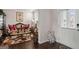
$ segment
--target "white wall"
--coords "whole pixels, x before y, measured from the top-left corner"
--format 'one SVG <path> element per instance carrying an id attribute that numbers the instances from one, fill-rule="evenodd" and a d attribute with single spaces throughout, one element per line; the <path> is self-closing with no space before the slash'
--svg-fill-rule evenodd
<path id="1" fill-rule="evenodd" d="M 6 16 L 6 26 L 9 24 L 15 24 L 19 22 L 16 22 L 16 11 L 20 11 L 23 12 L 23 23 L 27 24 L 31 24 L 32 16 L 31 10 L 27 9 L 4 9 L 3 11 L 5 12 Z"/>
<path id="2" fill-rule="evenodd" d="M 51 16 L 50 18 L 51 14 L 50 16 L 50 10 L 48 9 L 40 9 L 39 12 L 39 22 L 38 26 L 40 27 L 38 27 L 39 33 L 39 42 L 40 44 L 45 42 L 48 41 L 47 36 L 47 34 L 51 27 L 51 26 L 50 22 L 51 24 L 50 20 Z"/>
<path id="3" fill-rule="evenodd" d="M 51 19 L 52 23 L 52 30 L 54 30 L 55 31 L 56 41 L 63 44 L 68 46 L 72 48 L 79 48 L 79 31 L 75 30 L 68 29 L 64 29 L 60 27 L 60 20 L 58 20 L 59 11 L 57 10 L 53 10 L 51 11 L 52 19 L 51 17 L 52 21 Z"/>

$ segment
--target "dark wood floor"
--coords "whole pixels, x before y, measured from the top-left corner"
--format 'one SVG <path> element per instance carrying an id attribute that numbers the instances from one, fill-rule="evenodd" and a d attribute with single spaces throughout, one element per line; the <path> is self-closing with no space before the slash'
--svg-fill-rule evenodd
<path id="1" fill-rule="evenodd" d="M 40 43 L 36 49 L 71 49 L 71 48 L 59 43 L 55 42 L 56 43 L 51 43 L 51 44 L 48 42 L 44 42 L 46 43 L 41 44 Z"/>
<path id="2" fill-rule="evenodd" d="M 10 48 L 13 49 L 71 49 L 71 48 L 57 42 L 49 44 L 51 43 L 47 42 L 40 44 L 35 43 L 33 46 L 33 41 L 30 41 L 27 43 L 28 42 L 20 44 L 11 46 Z"/>
<path id="3" fill-rule="evenodd" d="M 9 49 L 71 49 L 71 48 L 57 42 L 53 43 L 50 44 L 49 42 L 41 43 L 43 44 L 34 43 L 33 40 L 31 41 L 22 43 L 9 46 Z M 3 46 L 5 48 L 2 48 L 0 47 L 2 49 L 6 48 L 5 49 L 7 48 L 4 46 Z"/>

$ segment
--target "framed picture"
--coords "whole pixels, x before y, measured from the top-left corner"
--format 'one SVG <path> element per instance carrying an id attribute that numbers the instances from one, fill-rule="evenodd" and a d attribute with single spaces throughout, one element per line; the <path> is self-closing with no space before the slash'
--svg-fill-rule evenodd
<path id="1" fill-rule="evenodd" d="M 23 12 L 16 12 L 16 21 L 19 22 L 23 22 Z"/>

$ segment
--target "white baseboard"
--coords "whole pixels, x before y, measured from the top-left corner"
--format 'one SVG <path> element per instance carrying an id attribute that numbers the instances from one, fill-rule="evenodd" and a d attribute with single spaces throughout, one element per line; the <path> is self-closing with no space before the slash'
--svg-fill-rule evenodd
<path id="1" fill-rule="evenodd" d="M 39 41 L 38 39 L 38 43 L 41 44 L 47 42 L 49 40 Z"/>

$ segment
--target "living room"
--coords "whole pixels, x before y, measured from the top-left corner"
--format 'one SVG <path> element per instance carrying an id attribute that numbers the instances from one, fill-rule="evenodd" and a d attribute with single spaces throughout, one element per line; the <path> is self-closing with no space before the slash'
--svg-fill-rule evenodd
<path id="1" fill-rule="evenodd" d="M 1 26 L 0 27 L 1 29 L 0 34 L 1 32 L 0 36 L 1 36 L 0 42 L 1 42 L 0 48 L 5 49 L 9 49 L 7 48 L 12 49 L 64 49 L 79 48 L 78 43 L 79 43 L 78 36 L 79 32 L 78 34 L 78 28 L 79 24 L 78 26 L 79 23 L 78 18 L 79 10 L 69 9 L 2 9 L 0 10 L 1 20 L 1 24 L 0 22 Z"/>
<path id="2" fill-rule="evenodd" d="M 18 48 L 16 49 L 23 48 L 27 48 L 28 47 L 29 48 L 35 48 L 33 47 L 35 43 L 36 44 L 38 40 L 38 34 L 37 30 L 39 29 L 37 29 L 38 15 L 37 10 L 27 9 L 2 9 L 4 10 L 0 10 L 1 14 L 0 13 L 1 17 L 1 24 L 0 22 L 1 26 L 0 25 L 1 31 L 0 30 L 1 35 L 1 41 L 0 39 L 1 43 L 1 47 L 0 48 Z M 24 42 L 29 42 L 27 44 Z M 28 46 L 26 47 L 22 47 L 24 46 Z M 30 40 L 33 39 L 35 40 Z M 21 44 L 22 43 L 24 44 Z"/>

